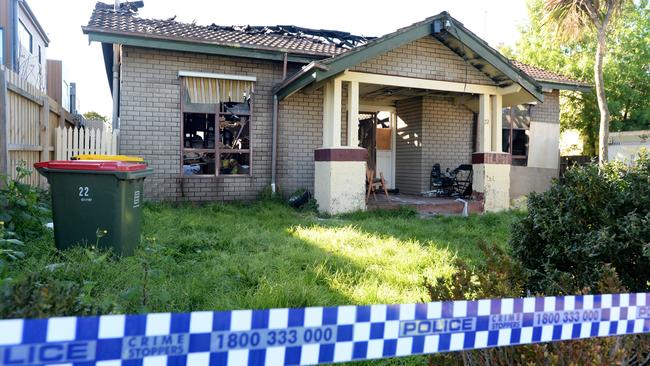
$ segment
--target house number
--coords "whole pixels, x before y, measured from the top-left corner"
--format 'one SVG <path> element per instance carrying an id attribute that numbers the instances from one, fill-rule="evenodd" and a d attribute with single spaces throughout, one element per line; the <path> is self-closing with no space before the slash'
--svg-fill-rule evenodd
<path id="1" fill-rule="evenodd" d="M 84 187 L 80 186 L 79 188 L 78 186 L 79 192 L 79 197 L 88 197 L 89 187 Z"/>
<path id="2" fill-rule="evenodd" d="M 92 197 L 90 197 L 89 192 L 90 191 L 88 186 L 80 186 L 78 187 L 80 200 L 82 202 L 92 202 Z"/>

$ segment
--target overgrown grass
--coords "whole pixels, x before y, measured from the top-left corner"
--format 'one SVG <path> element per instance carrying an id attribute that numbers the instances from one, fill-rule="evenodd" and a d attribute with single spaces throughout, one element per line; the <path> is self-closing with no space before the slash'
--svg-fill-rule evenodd
<path id="1" fill-rule="evenodd" d="M 25 259 L 14 262 L 5 270 L 5 285 L 22 281 L 38 282 L 45 289 L 52 280 L 76 286 L 80 306 L 72 309 L 49 307 L 32 311 L 25 309 L 5 309 L 3 316 L 48 316 L 58 312 L 78 313 L 113 312 L 121 313 L 293 307 L 350 304 L 397 303 L 428 301 L 424 280 L 448 275 L 454 271 L 453 258 L 460 257 L 471 264 L 481 262 L 482 256 L 476 245 L 479 241 L 502 248 L 506 245 L 510 225 L 517 213 L 489 214 L 468 217 L 439 217 L 422 220 L 410 211 L 360 213 L 331 218 L 320 218 L 312 213 L 297 212 L 282 204 L 267 201 L 253 204 L 211 204 L 206 206 L 157 204 L 145 206 L 145 223 L 142 242 L 135 256 L 119 259 L 109 254 L 81 248 L 60 252 L 54 249 L 53 238 L 49 236 L 28 244 Z"/>

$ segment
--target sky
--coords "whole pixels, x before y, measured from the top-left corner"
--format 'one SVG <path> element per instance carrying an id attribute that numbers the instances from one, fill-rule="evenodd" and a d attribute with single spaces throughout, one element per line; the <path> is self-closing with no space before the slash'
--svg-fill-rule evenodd
<path id="1" fill-rule="evenodd" d="M 220 0 L 209 1 L 193 0 L 144 0 L 145 6 L 139 12 L 141 17 L 165 19 L 176 15 L 178 21 L 208 25 L 214 23 L 220 25 L 295 25 L 310 28 L 339 30 L 366 36 L 380 36 L 433 15 L 446 11 L 495 48 L 501 44 L 514 45 L 519 35 L 518 27 L 527 21 L 526 0 L 459 0 L 449 1 L 433 0 L 423 1 L 413 0 L 379 1 L 330 0 L 326 2 L 266 0 L 252 0 L 228 2 Z M 87 24 L 95 4 L 95 0 L 27 0 L 29 4 L 51 41 L 47 51 L 47 59 L 63 60 L 64 79 L 76 83 L 81 112 L 94 111 L 106 116 L 111 116 L 112 103 L 103 63 L 100 43 L 89 44 L 88 38 L 81 32 L 81 26 Z"/>

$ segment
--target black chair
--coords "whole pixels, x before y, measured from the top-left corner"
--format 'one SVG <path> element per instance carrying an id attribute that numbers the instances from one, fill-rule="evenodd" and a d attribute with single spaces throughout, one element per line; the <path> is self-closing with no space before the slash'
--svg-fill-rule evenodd
<path id="1" fill-rule="evenodd" d="M 432 167 L 430 177 L 430 191 L 434 193 L 436 197 L 437 196 L 449 196 L 453 193 L 455 185 L 453 179 L 447 175 L 443 175 L 439 164 L 435 163 Z"/>
<path id="2" fill-rule="evenodd" d="M 473 169 L 471 164 L 462 164 L 451 172 L 454 182 L 454 189 L 456 194 L 461 197 L 467 197 L 471 196 L 472 192 Z"/>

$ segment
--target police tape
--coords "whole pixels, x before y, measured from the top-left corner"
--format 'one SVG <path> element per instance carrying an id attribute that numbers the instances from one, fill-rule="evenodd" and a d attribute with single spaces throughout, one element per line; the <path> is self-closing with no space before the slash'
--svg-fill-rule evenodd
<path id="1" fill-rule="evenodd" d="M 303 365 L 364 360 L 546 342 L 594 337 L 650 333 L 650 293 L 637 293 L 441 302 L 395 305 L 347 306 L 181 313 L 158 313 L 135 315 L 111 315 L 91 317 L 61 317 L 45 319 L 20 319 L 0 320 L 0 366 L 58 364 L 81 366 L 156 366 L 275 365 Z"/>

